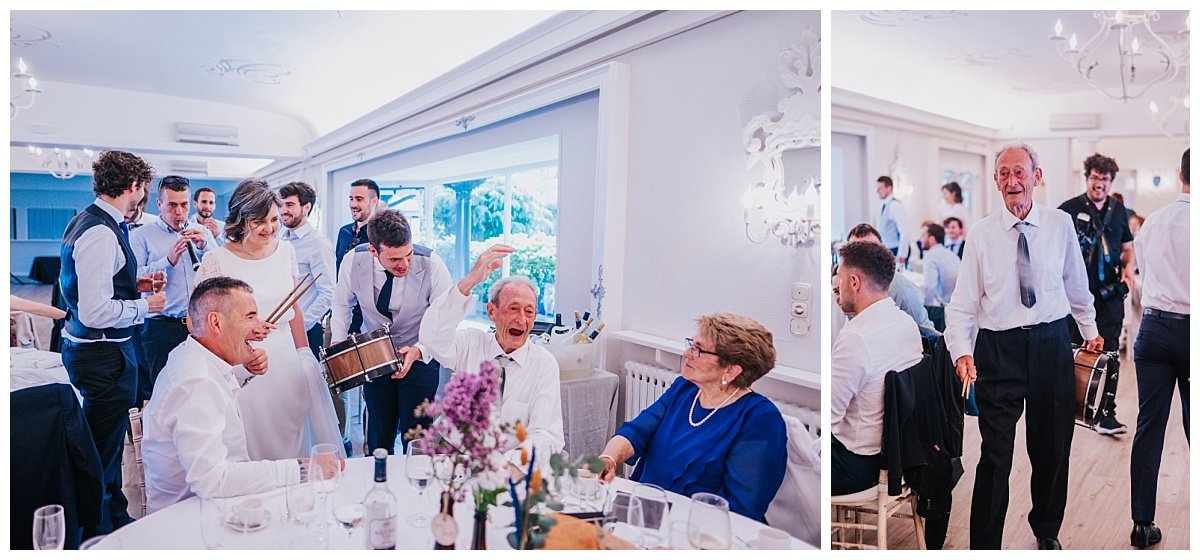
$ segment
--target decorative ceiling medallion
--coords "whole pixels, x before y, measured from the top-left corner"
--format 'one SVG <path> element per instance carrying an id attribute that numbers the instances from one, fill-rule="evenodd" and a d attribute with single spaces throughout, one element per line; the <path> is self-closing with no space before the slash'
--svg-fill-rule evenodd
<path id="1" fill-rule="evenodd" d="M 973 66 L 982 67 L 1004 65 L 1022 59 L 1030 58 L 1029 54 L 1018 48 L 1009 48 L 1007 49 L 997 49 L 985 52 L 969 53 L 956 56 L 946 57 L 945 60 L 953 62 L 960 62 L 968 66 Z"/>
<path id="2" fill-rule="evenodd" d="M 10 21 L 10 43 L 11 47 L 28 47 L 41 46 L 60 47 L 56 43 L 48 42 L 52 37 L 52 34 L 48 31 L 39 27 L 14 21 Z"/>
<path id="3" fill-rule="evenodd" d="M 281 83 L 281 78 L 290 75 L 291 71 L 280 65 L 265 63 L 260 63 L 242 59 L 229 59 L 218 56 L 214 64 L 201 64 L 200 68 L 209 73 L 220 76 L 233 75 L 241 77 L 255 83 L 269 85 L 275 85 Z"/>
<path id="4" fill-rule="evenodd" d="M 887 27 L 898 27 L 912 24 L 937 21 L 962 19 L 968 16 L 968 12 L 962 11 L 907 11 L 885 10 L 863 11 L 860 16 L 863 21 L 869 24 Z"/>

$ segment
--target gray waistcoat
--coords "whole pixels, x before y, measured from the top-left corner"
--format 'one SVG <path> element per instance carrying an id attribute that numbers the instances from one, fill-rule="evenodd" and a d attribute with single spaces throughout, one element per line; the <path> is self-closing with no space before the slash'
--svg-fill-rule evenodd
<path id="1" fill-rule="evenodd" d="M 393 295 L 398 289 L 401 282 L 404 286 L 402 299 L 396 305 L 394 296 L 391 311 L 393 316 L 390 333 L 395 346 L 410 346 L 417 342 L 422 319 L 432 300 L 432 288 L 430 274 L 432 255 L 431 249 L 413 243 L 413 256 L 407 275 L 393 279 Z M 363 315 L 363 333 L 387 326 L 388 319 L 376 310 L 376 292 L 373 285 L 375 257 L 368 252 L 368 244 L 362 244 L 352 252 L 351 291 L 358 301 Z"/>

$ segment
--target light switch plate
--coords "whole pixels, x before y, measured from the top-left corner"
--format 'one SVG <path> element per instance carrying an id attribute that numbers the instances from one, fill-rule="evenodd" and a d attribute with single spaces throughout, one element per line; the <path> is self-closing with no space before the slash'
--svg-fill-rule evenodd
<path id="1" fill-rule="evenodd" d="M 807 283 L 798 282 L 791 285 L 791 299 L 798 301 L 809 301 L 811 298 L 811 285 Z"/>
<path id="2" fill-rule="evenodd" d="M 807 302 L 799 301 L 792 301 L 791 314 L 793 318 L 808 318 L 809 305 Z"/>
<path id="3" fill-rule="evenodd" d="M 792 334 L 803 336 L 809 334 L 810 321 L 806 318 L 793 318 L 790 323 L 790 330 Z"/>

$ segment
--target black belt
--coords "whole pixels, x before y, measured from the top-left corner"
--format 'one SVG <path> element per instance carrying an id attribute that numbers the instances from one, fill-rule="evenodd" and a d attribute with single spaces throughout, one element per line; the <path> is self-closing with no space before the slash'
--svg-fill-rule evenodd
<path id="1" fill-rule="evenodd" d="M 1066 317 L 1052 321 L 1029 325 L 1025 325 L 1004 330 L 994 331 L 987 329 L 980 329 L 981 331 L 985 331 L 997 333 L 1005 333 L 1023 331 L 1040 330 L 1040 329 L 1056 325 L 1066 320 Z"/>
<path id="2" fill-rule="evenodd" d="M 1144 311 L 1144 316 L 1158 317 L 1158 318 L 1188 321 L 1189 319 L 1189 314 L 1185 314 L 1170 312 L 1152 308 L 1146 308 Z"/>
<path id="3" fill-rule="evenodd" d="M 146 319 L 149 321 L 157 321 L 166 322 L 172 324 L 178 324 L 186 326 L 186 316 L 182 317 L 153 316 Z"/>

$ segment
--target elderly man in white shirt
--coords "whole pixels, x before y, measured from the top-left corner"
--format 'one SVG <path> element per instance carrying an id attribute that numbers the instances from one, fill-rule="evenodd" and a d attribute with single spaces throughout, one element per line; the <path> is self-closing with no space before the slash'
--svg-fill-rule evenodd
<path id="1" fill-rule="evenodd" d="M 946 342 L 960 378 L 967 383 L 975 382 L 982 441 L 972 500 L 970 545 L 974 549 L 999 549 L 1002 542 L 1016 425 L 1025 409 L 1027 448 L 1032 468 L 1031 480 L 1032 508 L 1027 519 L 1041 549 L 1061 549 L 1058 537 L 1066 504 L 1070 448 L 1074 428 L 1075 382 L 1071 340 L 1066 318 L 1069 312 L 1079 326 L 1089 349 L 1099 351 L 1104 344 L 1097 330 L 1088 279 L 1071 217 L 1057 209 L 1040 207 L 1033 202 L 1033 190 L 1043 175 L 1035 151 L 1022 142 L 1004 146 L 996 155 L 994 179 L 1005 206 L 982 220 L 970 232 L 952 299 L 946 309 Z M 978 327 L 977 341 L 971 334 Z"/>
<path id="2" fill-rule="evenodd" d="M 143 415 L 143 452 L 148 512 L 153 512 L 195 495 L 205 499 L 237 496 L 263 491 L 300 480 L 300 467 L 307 459 L 250 461 L 247 452 L 245 430 L 238 408 L 237 394 L 252 374 L 260 375 L 266 372 L 266 353 L 250 346 L 247 341 L 263 339 L 273 326 L 259 319 L 251 288 L 242 281 L 225 277 L 217 277 L 202 281 L 194 290 L 187 310 L 191 335 L 172 352 L 159 376 L 155 391 Z"/>
<path id="3" fill-rule="evenodd" d="M 1190 225 L 1190 148 L 1183 153 L 1180 174 L 1183 190 L 1176 200 L 1150 215 L 1134 240 L 1135 256 L 1143 284 L 1142 295 L 1143 319 L 1134 347 L 1139 404 L 1139 410 L 1131 457 L 1131 510 L 1134 526 L 1131 536 L 1131 545 L 1138 548 L 1153 546 L 1162 540 L 1161 530 L 1154 525 L 1157 485 L 1166 427 L 1170 414 L 1173 391 L 1177 386 L 1181 402 L 1183 426 L 1190 445 L 1189 417 L 1190 405 L 1190 302 L 1189 281 Z"/>
<path id="4" fill-rule="evenodd" d="M 888 287 L 896 273 L 892 253 L 881 244 L 870 241 L 858 241 L 843 245 L 839 251 L 840 265 L 836 279 L 837 301 L 844 313 L 855 318 L 842 329 L 834 344 L 831 361 L 831 427 L 832 431 L 831 490 L 834 495 L 851 494 L 871 487 L 878 483 L 883 426 L 885 376 L 890 371 L 902 371 L 919 363 L 922 356 L 922 345 L 917 324 L 888 297 Z"/>
<path id="5" fill-rule="evenodd" d="M 415 346 L 404 348 L 406 369 L 415 359 L 427 361 L 432 357 L 445 366 L 455 370 L 476 371 L 482 362 L 491 361 L 499 367 L 501 395 L 500 421 L 513 424 L 519 421 L 526 426 L 528 437 L 520 446 L 530 451 L 535 447 L 541 463 L 565 446 L 561 406 L 560 374 L 557 362 L 547 350 L 528 341 L 536 317 L 537 299 L 535 287 L 528 278 L 517 276 L 502 278 L 491 286 L 487 311 L 496 328 L 495 334 L 476 329 L 457 329 L 474 302 L 470 290 L 486 279 L 514 249 L 508 245 L 495 244 L 479 257 L 473 267 L 459 282 L 431 304 L 420 326 L 419 342 Z M 518 443 L 513 438 L 506 458 L 514 465 L 520 465 Z"/>

